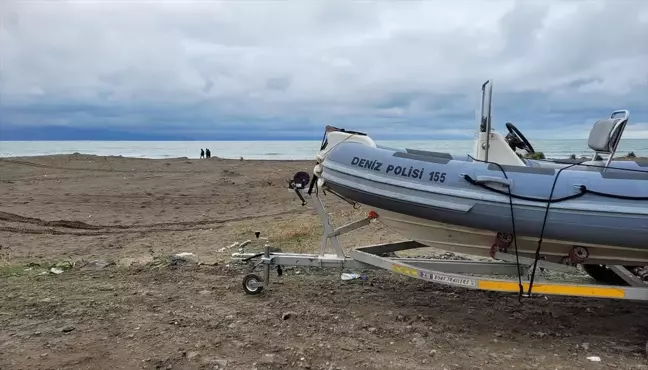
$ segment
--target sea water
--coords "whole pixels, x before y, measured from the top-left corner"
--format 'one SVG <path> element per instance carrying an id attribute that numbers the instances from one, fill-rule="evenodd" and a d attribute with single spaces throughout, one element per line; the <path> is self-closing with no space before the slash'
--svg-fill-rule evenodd
<path id="1" fill-rule="evenodd" d="M 320 141 L 0 141 L 0 157 L 17 157 L 68 154 L 76 153 L 103 156 L 116 156 L 159 159 L 184 157 L 199 158 L 201 149 L 209 148 L 213 157 L 230 158 L 291 160 L 300 159 L 306 160 L 313 159 L 320 146 Z M 385 141 L 376 140 L 377 143 L 385 146 L 418 149 L 456 154 L 474 154 L 474 141 L 470 140 Z M 569 140 L 534 140 L 532 144 L 535 150 L 544 153 L 547 158 L 566 158 L 573 154 L 577 156 L 591 156 L 593 152 L 588 148 L 586 140 L 571 139 Z M 648 139 L 623 139 L 617 152 L 618 157 L 633 151 L 637 156 L 648 156 Z"/>

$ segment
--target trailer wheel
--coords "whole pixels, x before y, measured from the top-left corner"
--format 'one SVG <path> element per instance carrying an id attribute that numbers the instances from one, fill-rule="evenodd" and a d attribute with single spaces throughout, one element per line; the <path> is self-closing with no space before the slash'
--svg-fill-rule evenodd
<path id="1" fill-rule="evenodd" d="M 249 295 L 258 295 L 263 291 L 264 287 L 262 286 L 255 286 L 255 284 L 262 283 L 263 281 L 258 275 L 254 274 L 249 274 L 244 277 L 242 284 L 245 293 Z"/>

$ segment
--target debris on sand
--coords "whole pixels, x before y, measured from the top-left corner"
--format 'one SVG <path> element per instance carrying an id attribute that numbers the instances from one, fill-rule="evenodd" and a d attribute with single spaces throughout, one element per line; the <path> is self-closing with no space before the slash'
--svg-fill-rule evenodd
<path id="1" fill-rule="evenodd" d="M 282 320 L 287 320 L 294 316 L 296 314 L 293 312 L 288 311 L 290 312 L 286 312 L 282 314 Z"/>
<path id="2" fill-rule="evenodd" d="M 55 267 L 60 269 L 67 270 L 72 269 L 74 267 L 73 263 L 72 263 L 68 261 L 57 262 L 53 267 Z"/>
<path id="3" fill-rule="evenodd" d="M 81 267 L 81 270 L 101 270 L 107 267 L 111 266 L 116 265 L 115 261 L 99 259 L 101 260 L 93 260 L 88 262 Z"/>
<path id="4" fill-rule="evenodd" d="M 280 365 L 284 366 L 287 365 L 287 360 L 284 358 L 276 354 L 267 353 L 259 359 L 259 361 L 255 364 L 253 365 L 262 365 L 269 366 Z"/>
<path id="5" fill-rule="evenodd" d="M 183 265 L 198 264 L 198 258 L 192 253 L 186 253 L 179 253 L 174 255 L 166 256 L 155 256 L 148 266 L 157 267 L 181 266 Z"/>
<path id="6" fill-rule="evenodd" d="M 188 252 L 183 252 L 175 255 L 176 257 L 185 258 L 195 257 L 196 256 L 192 253 Z"/>
<path id="7" fill-rule="evenodd" d="M 227 360 L 210 358 L 211 357 L 206 357 L 202 359 L 201 363 L 204 365 L 208 365 L 210 369 L 217 370 L 222 370 L 226 369 L 228 362 Z"/>
<path id="8" fill-rule="evenodd" d="M 341 276 L 341 280 L 346 281 L 352 280 L 356 279 L 360 277 L 360 275 L 355 273 L 342 273 Z"/>
<path id="9" fill-rule="evenodd" d="M 188 252 L 183 252 L 175 255 L 171 257 L 172 263 L 175 264 L 179 264 L 178 262 L 182 263 L 185 262 L 197 263 L 199 262 L 198 258 L 195 254 Z"/>

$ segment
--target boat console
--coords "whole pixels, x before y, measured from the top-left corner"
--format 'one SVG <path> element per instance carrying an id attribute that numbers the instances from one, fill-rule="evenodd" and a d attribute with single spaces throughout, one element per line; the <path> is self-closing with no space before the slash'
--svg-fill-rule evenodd
<path id="1" fill-rule="evenodd" d="M 517 153 L 516 149 L 524 150 L 529 154 L 535 154 L 534 148 L 515 125 L 509 122 L 505 124 L 509 134 L 505 136 L 492 130 L 491 117 L 492 81 L 488 80 L 482 86 L 482 99 L 480 124 L 475 149 L 475 159 L 483 161 L 493 162 L 504 165 L 552 167 L 564 167 L 565 163 L 542 162 L 526 161 Z M 588 147 L 594 151 L 591 160 L 578 162 L 585 166 L 589 165 L 598 170 L 605 170 L 610 164 L 616 152 L 629 118 L 630 114 L 628 110 L 619 110 L 613 112 L 608 118 L 597 121 L 590 132 L 588 140 Z M 600 154 L 609 155 L 606 160 L 600 159 Z"/>
<path id="2" fill-rule="evenodd" d="M 506 124 L 509 133 L 506 137 L 496 131 L 492 131 L 491 113 L 492 107 L 492 81 L 488 80 L 482 86 L 481 108 L 480 113 L 479 127 L 475 147 L 474 159 L 482 161 L 494 162 L 503 165 L 526 166 L 525 161 L 516 153 L 515 148 L 525 149 L 529 152 L 534 152 L 533 147 L 517 128 L 510 122 Z"/>

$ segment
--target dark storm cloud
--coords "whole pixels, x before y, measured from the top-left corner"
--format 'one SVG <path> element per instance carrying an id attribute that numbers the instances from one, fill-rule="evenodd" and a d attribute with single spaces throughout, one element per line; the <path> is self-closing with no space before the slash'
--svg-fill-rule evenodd
<path id="1" fill-rule="evenodd" d="M 509 120 L 536 137 L 585 136 L 591 123 L 615 109 L 631 109 L 632 117 L 627 136 L 648 137 L 648 2 L 630 0 L 588 1 L 458 1 L 452 2 L 256 2 L 123 2 L 5 1 L 0 4 L 0 50 L 2 61 L 0 124 L 4 127 L 30 127 L 51 125 L 181 133 L 198 136 L 219 131 L 226 135 L 250 132 L 275 137 L 318 136 L 325 123 L 366 130 L 373 135 L 424 137 L 471 135 L 479 102 L 479 87 L 484 80 L 494 77 L 494 121 L 500 129 Z"/>

